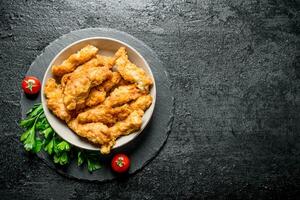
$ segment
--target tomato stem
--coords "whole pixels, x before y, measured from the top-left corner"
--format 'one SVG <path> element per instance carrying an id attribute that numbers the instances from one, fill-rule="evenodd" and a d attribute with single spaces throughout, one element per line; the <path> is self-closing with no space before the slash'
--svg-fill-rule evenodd
<path id="1" fill-rule="evenodd" d="M 123 167 L 124 166 L 123 159 L 121 156 L 119 159 L 118 157 L 118 161 L 117 159 L 116 163 L 119 167 Z"/>

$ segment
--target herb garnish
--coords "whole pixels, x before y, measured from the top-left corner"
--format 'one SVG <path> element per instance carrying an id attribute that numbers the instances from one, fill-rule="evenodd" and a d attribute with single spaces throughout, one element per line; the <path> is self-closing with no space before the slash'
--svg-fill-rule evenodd
<path id="1" fill-rule="evenodd" d="M 21 136 L 20 140 L 24 145 L 25 150 L 33 153 L 37 153 L 42 150 L 48 153 L 53 159 L 54 163 L 61 165 L 65 165 L 69 163 L 71 159 L 77 158 L 78 167 L 87 162 L 88 170 L 91 172 L 102 167 L 99 160 L 99 153 L 91 152 L 82 150 L 73 146 L 66 141 L 59 137 L 51 127 L 46 118 L 41 104 L 36 104 L 26 113 L 27 117 L 20 121 L 20 126 L 26 130 Z"/>

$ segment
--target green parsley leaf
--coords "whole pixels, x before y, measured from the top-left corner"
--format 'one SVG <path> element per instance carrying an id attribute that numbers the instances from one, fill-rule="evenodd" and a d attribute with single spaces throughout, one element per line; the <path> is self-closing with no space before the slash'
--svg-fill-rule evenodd
<path id="1" fill-rule="evenodd" d="M 44 150 L 50 155 L 53 153 L 54 149 L 54 138 L 53 138 L 44 146 Z"/>
<path id="2" fill-rule="evenodd" d="M 28 151 L 33 150 L 33 148 L 34 148 L 36 144 L 35 135 L 35 126 L 33 126 L 29 129 L 28 134 L 28 136 L 26 138 L 24 142 L 24 148 Z M 21 138 L 22 140 L 22 137 Z"/>
<path id="3" fill-rule="evenodd" d="M 36 141 L 35 147 L 33 148 L 33 152 L 37 153 L 40 152 L 41 148 L 42 148 L 42 144 L 43 144 L 41 140 L 42 139 L 37 138 Z"/>
<path id="4" fill-rule="evenodd" d="M 47 128 L 41 132 L 47 140 L 49 137 L 50 135 L 50 137 L 53 136 L 54 131 L 53 130 L 51 127 L 49 127 Z"/>
<path id="5" fill-rule="evenodd" d="M 39 119 L 44 119 L 45 117 L 45 115 L 43 111 L 39 117 Z"/>
<path id="6" fill-rule="evenodd" d="M 21 136 L 20 141 L 22 141 L 22 142 L 26 140 L 30 133 L 31 129 L 29 129 L 25 131 Z"/>
<path id="7" fill-rule="evenodd" d="M 39 106 L 42 104 L 40 103 L 36 104 L 34 104 L 34 105 L 30 110 L 26 112 L 26 115 L 28 115 Z"/>
<path id="8" fill-rule="evenodd" d="M 78 166 L 81 166 L 85 160 L 85 156 L 83 152 L 79 151 L 78 150 L 77 158 L 77 162 Z"/>
<path id="9" fill-rule="evenodd" d="M 20 121 L 20 126 L 24 128 L 28 128 L 32 126 L 34 123 L 36 118 L 27 118 L 29 119 L 24 119 Z"/>
<path id="10" fill-rule="evenodd" d="M 58 145 L 57 143 L 57 149 L 60 151 L 58 152 L 66 151 L 70 151 L 70 147 L 71 148 L 68 142 L 64 141 L 60 142 Z"/>
<path id="11" fill-rule="evenodd" d="M 101 165 L 99 161 L 94 159 L 89 159 L 88 157 L 87 161 L 88 165 L 88 171 L 91 172 L 95 171 L 96 170 L 101 168 Z"/>
<path id="12" fill-rule="evenodd" d="M 49 126 L 50 128 L 50 126 L 46 118 L 42 118 L 44 119 L 38 119 L 37 123 L 36 124 L 36 129 L 40 131 L 42 131 L 48 128 Z"/>
<path id="13" fill-rule="evenodd" d="M 34 117 L 38 115 L 42 112 L 43 112 L 43 109 L 41 104 L 35 108 L 28 116 L 30 117 Z"/>
<path id="14" fill-rule="evenodd" d="M 53 158 L 54 158 L 54 163 L 62 165 L 64 165 L 68 163 L 69 159 L 67 152 L 63 152 L 62 154 L 55 154 Z"/>

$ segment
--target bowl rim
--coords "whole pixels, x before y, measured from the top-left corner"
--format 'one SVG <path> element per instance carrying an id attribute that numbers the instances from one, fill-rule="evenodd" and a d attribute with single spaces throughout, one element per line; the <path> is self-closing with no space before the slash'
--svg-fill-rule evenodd
<path id="1" fill-rule="evenodd" d="M 112 150 L 118 148 L 122 147 L 134 140 L 137 136 L 141 134 L 148 124 L 152 118 L 155 107 L 156 101 L 156 85 L 155 78 L 152 71 L 150 66 L 147 61 L 135 48 L 128 44 L 118 39 L 113 38 L 109 37 L 95 36 L 93 37 L 89 37 L 78 40 L 74 42 L 73 42 L 65 47 L 58 53 L 55 56 L 51 61 L 48 66 L 43 76 L 42 86 L 41 91 L 41 100 L 42 106 L 44 110 L 48 108 L 46 104 L 46 98 L 44 94 L 44 89 L 46 82 L 46 77 L 54 63 L 60 55 L 73 46 L 79 43 L 90 40 L 107 40 L 119 43 L 120 44 L 126 48 L 130 49 L 136 54 L 140 57 L 145 64 L 146 68 L 149 69 L 149 74 L 153 81 L 153 86 L 152 84 L 151 90 L 153 90 L 153 95 L 151 95 L 153 98 L 151 106 L 147 109 L 151 112 L 149 116 L 145 121 L 140 130 L 130 134 L 128 135 L 135 134 L 131 139 L 126 142 L 122 144 L 116 145 L 117 143 L 112 147 Z M 92 148 L 87 147 L 83 147 L 70 141 L 56 130 L 55 126 L 53 126 L 49 121 L 49 123 L 55 132 L 63 139 L 68 142 L 72 145 L 82 149 L 96 151 L 97 151 L 101 148 L 91 147 Z M 79 137 L 74 131 L 69 128 L 71 132 Z M 48 114 L 45 113 L 45 116 L 48 120 Z M 50 112 L 53 116 L 57 118 L 51 111 Z M 93 143 L 88 142 L 92 145 Z M 120 138 L 123 137 L 122 135 Z"/>

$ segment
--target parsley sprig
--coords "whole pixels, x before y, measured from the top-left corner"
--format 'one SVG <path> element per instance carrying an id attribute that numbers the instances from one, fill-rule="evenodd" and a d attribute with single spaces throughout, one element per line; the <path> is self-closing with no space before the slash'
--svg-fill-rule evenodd
<path id="1" fill-rule="evenodd" d="M 20 121 L 20 126 L 26 130 L 21 136 L 20 141 L 23 143 L 25 150 L 33 153 L 37 153 L 43 150 L 49 154 L 53 159 L 54 163 L 61 165 L 67 165 L 71 159 L 75 159 L 77 156 L 77 161 L 78 167 L 86 163 L 90 172 L 102 168 L 99 159 L 99 153 L 92 152 L 88 151 L 84 151 L 73 146 L 66 141 L 65 141 L 57 135 L 48 122 L 46 118 L 41 103 L 35 105 L 26 113 L 27 117 Z"/>

